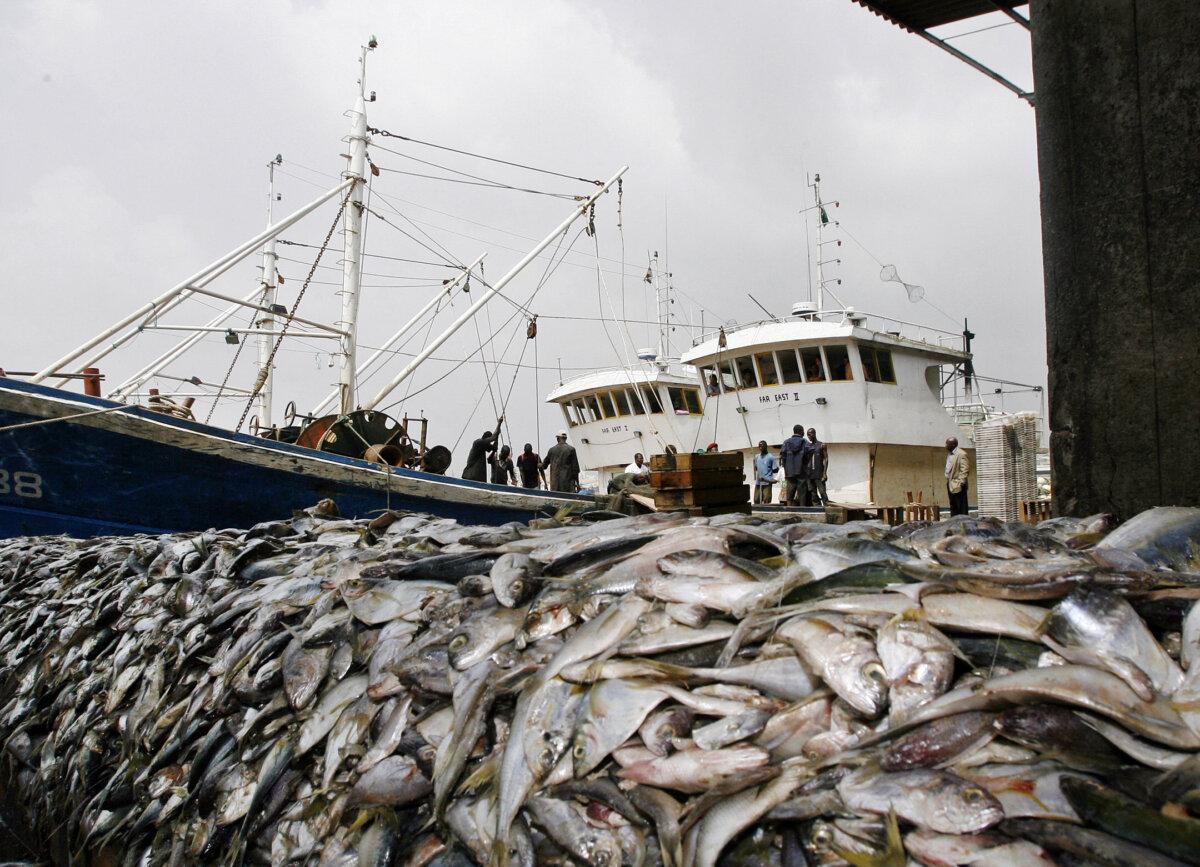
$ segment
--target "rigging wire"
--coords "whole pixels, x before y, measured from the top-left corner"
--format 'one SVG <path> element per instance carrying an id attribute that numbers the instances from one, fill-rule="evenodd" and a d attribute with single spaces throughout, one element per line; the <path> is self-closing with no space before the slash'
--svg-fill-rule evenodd
<path id="1" fill-rule="evenodd" d="M 587 178 L 568 174 L 471 152 L 447 146 L 424 141 L 385 130 L 368 127 L 368 133 L 401 140 L 458 154 L 488 161 L 570 180 L 574 180 L 599 186 L 604 183 L 600 180 Z"/>
<path id="2" fill-rule="evenodd" d="M 472 174 L 452 167 L 428 161 L 376 144 L 373 148 L 434 168 L 450 172 L 475 181 L 479 185 L 560 198 L 581 200 L 587 197 L 573 194 L 558 193 L 514 186 L 489 178 Z M 421 177 L 459 183 L 468 183 L 459 179 L 436 176 L 379 166 L 380 170 L 400 174 L 411 174 Z"/>
<path id="3" fill-rule="evenodd" d="M 363 258 L 374 258 L 408 263 L 425 265 L 442 268 L 453 268 L 461 270 L 461 266 L 448 264 L 444 262 L 433 262 L 422 260 L 368 253 L 364 253 Z M 276 243 L 290 246 L 294 246 L 311 249 L 320 249 L 318 245 L 309 244 L 290 240 L 276 239 Z M 327 268 L 336 266 L 323 266 Z M 372 275 L 376 276 L 386 276 L 384 275 Z"/>
<path id="4" fill-rule="evenodd" d="M 284 320 L 278 337 L 275 341 L 251 393 L 237 425 L 234 430 L 238 432 L 245 421 L 255 398 L 265 382 L 265 378 L 262 373 L 270 370 L 275 357 L 292 323 L 297 310 L 328 244 L 337 228 L 354 191 L 353 183 L 342 202 L 326 236 L 322 249 L 317 254 L 304 282 L 299 291 L 291 309 Z"/>
<path id="5" fill-rule="evenodd" d="M 842 221 L 839 220 L 838 227 L 882 269 L 885 264 L 846 228 Z M 929 299 L 926 295 L 921 298 L 922 301 L 944 316 L 957 327 L 959 321 Z"/>
<path id="6" fill-rule="evenodd" d="M 447 377 L 464 364 L 469 362 L 475 355 L 482 351 L 482 345 L 475 348 L 461 360 L 454 360 L 454 366 L 444 374 L 416 391 L 412 392 L 412 396 L 416 396 L 434 387 L 442 384 Z M 488 338 L 486 342 L 492 342 L 498 335 L 500 330 L 504 329 L 528 307 L 518 307 L 501 326 L 497 332 Z M 547 272 L 534 290 L 526 304 L 530 303 L 543 286 L 545 282 L 557 269 L 556 267 Z M 568 246 L 568 252 L 577 241 L 583 230 L 582 226 Z M 402 401 L 398 401 L 381 408 L 380 411 L 386 411 Z M 565 238 L 566 229 L 562 234 Z"/>

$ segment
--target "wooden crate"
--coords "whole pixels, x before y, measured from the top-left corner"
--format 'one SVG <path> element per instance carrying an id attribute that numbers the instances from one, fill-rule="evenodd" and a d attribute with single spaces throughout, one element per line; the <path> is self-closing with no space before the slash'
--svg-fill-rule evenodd
<path id="1" fill-rule="evenodd" d="M 1040 498 L 1020 501 L 1022 520 L 1026 523 L 1035 524 L 1052 517 L 1052 504 L 1050 498 Z"/>
<path id="2" fill-rule="evenodd" d="M 736 469 L 725 468 L 709 470 L 651 471 L 650 476 L 650 485 L 656 489 L 671 489 L 684 488 L 691 489 L 730 488 L 737 487 L 745 481 L 745 475 L 740 467 Z"/>
<path id="3" fill-rule="evenodd" d="M 675 454 L 671 453 L 652 455 L 650 459 L 650 467 L 652 471 L 666 472 L 673 471 L 730 469 L 743 469 L 745 460 L 740 452 L 684 453 Z"/>
<path id="4" fill-rule="evenodd" d="M 744 484 L 729 488 L 690 489 L 685 488 L 656 490 L 654 496 L 656 507 L 661 510 L 674 507 L 711 506 L 748 503 L 750 498 L 750 487 Z"/>
<path id="5" fill-rule="evenodd" d="M 837 505 L 832 504 L 825 507 L 826 524 L 843 524 L 852 521 L 866 520 L 869 516 L 867 506 L 859 506 Z"/>

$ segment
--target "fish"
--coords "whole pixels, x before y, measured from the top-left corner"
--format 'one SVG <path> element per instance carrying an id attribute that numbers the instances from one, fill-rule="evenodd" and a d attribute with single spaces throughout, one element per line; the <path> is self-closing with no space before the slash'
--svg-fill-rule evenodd
<path id="1" fill-rule="evenodd" d="M 837 783 L 837 791 L 846 807 L 884 815 L 890 811 L 921 828 L 942 833 L 975 833 L 994 826 L 1006 817 L 1000 802 L 984 788 L 948 772 L 926 769 L 887 772 L 868 766 L 853 772 Z"/>
<path id="2" fill-rule="evenodd" d="M 329 504 L 250 528 L 89 540 L 44 537 L 0 541 L 0 769 L 31 849 L 49 841 L 69 859 L 115 850 L 131 863 L 276 863 L 451 865 L 602 863 L 632 867 L 739 864 L 1045 864 L 1052 860 L 1157 865 L 1191 858 L 1200 800 L 1200 581 L 1191 570 L 1195 534 L 1188 513 L 1152 512 L 1116 530 L 1110 515 L 1037 526 L 963 517 L 891 528 L 877 521 L 840 525 L 797 523 L 792 515 L 558 517 L 494 528 L 392 510 L 373 520 L 343 520 Z"/>

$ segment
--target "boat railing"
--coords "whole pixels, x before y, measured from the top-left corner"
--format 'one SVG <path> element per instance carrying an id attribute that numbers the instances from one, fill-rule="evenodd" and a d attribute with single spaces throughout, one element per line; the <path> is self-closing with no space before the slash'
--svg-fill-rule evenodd
<path id="1" fill-rule="evenodd" d="M 852 321 L 857 327 L 911 341 L 957 351 L 964 351 L 964 342 L 962 334 L 865 311 L 849 309 L 834 309 L 805 314 L 801 317 L 790 317 L 783 319 L 765 319 L 743 323 L 729 324 L 702 332 L 692 340 L 692 347 L 717 337 L 723 329 L 726 334 L 773 323 L 804 321 L 824 322 L 842 325 Z"/>

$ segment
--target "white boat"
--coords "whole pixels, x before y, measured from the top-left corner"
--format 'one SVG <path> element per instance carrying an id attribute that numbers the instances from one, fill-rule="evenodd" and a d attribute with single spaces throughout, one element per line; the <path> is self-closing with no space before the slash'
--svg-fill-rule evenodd
<path id="1" fill-rule="evenodd" d="M 970 332 L 958 334 L 858 311 L 849 306 L 824 307 L 826 279 L 818 261 L 815 300 L 794 303 L 790 316 L 723 327 L 699 335 L 677 357 L 670 354 L 666 324 L 660 321 L 659 348 L 640 351 L 638 364 L 585 374 L 560 385 L 546 399 L 559 405 L 583 466 L 598 472 L 602 484 L 627 466 L 637 451 L 647 455 L 673 447 L 680 451 L 702 450 L 714 442 L 721 451 L 743 451 L 748 481 L 753 478 L 752 457 L 762 440 L 776 450 L 796 425 L 814 429 L 828 448 L 828 496 L 839 503 L 894 505 L 919 494 L 925 503 L 948 504 L 944 479 L 945 439 L 956 436 L 970 450 L 969 427 L 961 427 L 943 403 L 947 385 L 959 376 L 970 382 Z M 827 218 L 819 190 L 819 176 L 813 186 L 819 251 Z"/>

